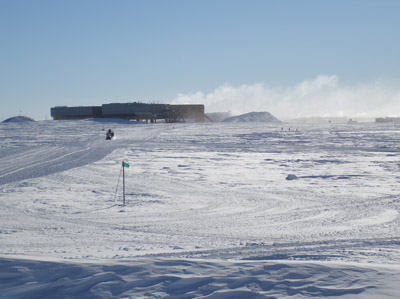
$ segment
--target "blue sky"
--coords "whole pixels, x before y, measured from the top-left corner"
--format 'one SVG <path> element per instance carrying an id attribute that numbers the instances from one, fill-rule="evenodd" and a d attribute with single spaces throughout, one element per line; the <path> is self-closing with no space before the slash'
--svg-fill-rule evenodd
<path id="1" fill-rule="evenodd" d="M 2 104 L 0 120 L 20 114 L 39 119 L 50 118 L 50 108 L 57 105 L 78 106 L 99 105 L 112 102 L 144 101 L 162 103 L 205 103 L 207 112 L 232 110 L 236 113 L 248 112 L 254 109 L 268 111 L 281 117 L 291 117 L 315 114 L 380 116 L 384 114 L 400 114 L 400 17 L 400 1 L 394 0 L 369 1 L 365 0 L 241 1 L 237 0 L 123 1 L 82 0 L 78 1 L 0 0 L 0 100 Z M 285 116 L 289 106 L 294 110 Z M 313 112 L 316 103 L 319 108 Z"/>

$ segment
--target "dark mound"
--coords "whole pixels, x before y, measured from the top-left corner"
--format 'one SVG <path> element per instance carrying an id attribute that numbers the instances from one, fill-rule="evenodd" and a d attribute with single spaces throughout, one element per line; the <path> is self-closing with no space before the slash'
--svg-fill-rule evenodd
<path id="1" fill-rule="evenodd" d="M 251 112 L 249 113 L 237 116 L 230 117 L 224 120 L 224 122 L 267 122 L 278 123 L 282 122 L 268 112 Z"/>
<path id="2" fill-rule="evenodd" d="M 35 121 L 35 120 L 29 117 L 23 116 L 14 116 L 16 117 L 12 117 L 7 119 L 3 121 L 3 123 L 16 122 L 20 123 L 21 122 L 30 122 Z"/>

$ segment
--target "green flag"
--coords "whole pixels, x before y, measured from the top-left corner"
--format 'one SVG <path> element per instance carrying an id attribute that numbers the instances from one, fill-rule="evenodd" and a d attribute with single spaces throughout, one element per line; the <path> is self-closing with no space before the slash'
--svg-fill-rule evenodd
<path id="1" fill-rule="evenodd" d="M 129 168 L 129 164 L 123 161 L 122 162 L 122 166 L 128 168 Z"/>

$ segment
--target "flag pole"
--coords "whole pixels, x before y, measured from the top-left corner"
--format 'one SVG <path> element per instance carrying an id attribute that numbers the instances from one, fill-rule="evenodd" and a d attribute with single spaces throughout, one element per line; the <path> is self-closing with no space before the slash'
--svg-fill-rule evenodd
<path id="1" fill-rule="evenodd" d="M 124 172 L 125 166 L 121 167 L 123 168 L 123 205 L 125 205 L 125 170 Z M 124 165 L 124 162 L 123 163 Z"/>
<path id="2" fill-rule="evenodd" d="M 125 169 L 124 171 L 125 167 L 129 168 L 129 164 L 124 161 L 122 161 L 123 175 L 123 205 L 125 205 Z"/>
<path id="3" fill-rule="evenodd" d="M 116 188 L 114 198 L 114 203 L 115 201 L 118 189 L 120 177 L 121 176 L 122 168 L 119 173 L 119 178 L 118 179 Z M 120 167 L 123 168 L 123 166 Z"/>

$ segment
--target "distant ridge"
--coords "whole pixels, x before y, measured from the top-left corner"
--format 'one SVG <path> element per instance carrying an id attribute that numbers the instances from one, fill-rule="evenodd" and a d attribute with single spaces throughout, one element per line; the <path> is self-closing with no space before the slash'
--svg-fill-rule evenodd
<path id="1" fill-rule="evenodd" d="M 29 117 L 23 116 L 14 116 L 16 117 L 12 117 L 7 119 L 3 121 L 3 123 L 14 122 L 30 122 L 35 121 L 35 120 Z"/>
<path id="2" fill-rule="evenodd" d="M 279 120 L 270 113 L 268 112 L 251 112 L 246 114 L 235 116 L 229 117 L 224 120 L 224 122 L 265 122 L 280 123 L 281 121 Z"/>

